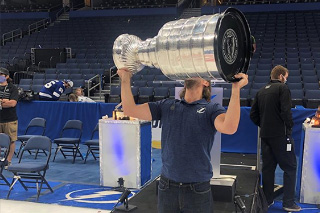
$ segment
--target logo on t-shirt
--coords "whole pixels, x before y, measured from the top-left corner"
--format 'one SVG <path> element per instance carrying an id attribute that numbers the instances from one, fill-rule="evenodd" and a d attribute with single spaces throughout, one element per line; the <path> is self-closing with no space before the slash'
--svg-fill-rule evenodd
<path id="1" fill-rule="evenodd" d="M 205 109 L 207 108 L 203 107 L 199 109 L 198 108 L 197 113 L 201 114 L 205 112 L 207 110 Z"/>

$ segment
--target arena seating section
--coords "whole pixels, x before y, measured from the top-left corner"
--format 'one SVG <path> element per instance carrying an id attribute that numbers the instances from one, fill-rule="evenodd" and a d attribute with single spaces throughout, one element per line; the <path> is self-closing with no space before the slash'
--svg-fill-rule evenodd
<path id="1" fill-rule="evenodd" d="M 93 8 L 96 9 L 113 9 L 132 8 L 152 8 L 171 7 L 175 7 L 177 3 L 177 0 L 110 0 L 103 0 L 101 1 L 97 1 L 93 2 Z"/>
<path id="2" fill-rule="evenodd" d="M 307 11 L 307 12 L 249 13 L 245 14 L 257 43 L 257 49 L 253 57 L 248 71 L 249 77 L 249 84 L 241 91 L 241 106 L 250 106 L 257 91 L 268 81 L 271 68 L 279 64 L 287 67 L 290 72 L 287 84 L 291 90 L 293 101 L 293 106 L 300 105 L 313 109 L 319 105 L 320 93 L 319 87 L 320 67 L 320 12 Z M 102 74 L 113 66 L 112 53 L 113 42 L 118 35 L 125 33 L 139 36 L 142 40 L 156 36 L 160 28 L 166 23 L 177 18 L 173 16 L 133 16 L 126 17 L 72 18 L 68 21 L 63 21 L 40 31 L 8 43 L 1 47 L 1 61 L 10 61 L 13 56 L 23 57 L 24 53 L 30 53 L 30 48 L 42 46 L 42 48 L 71 47 L 74 58 L 68 59 L 66 63 L 58 63 L 55 68 L 47 68 L 44 73 L 36 73 L 31 80 L 21 80 L 19 86 L 37 91 L 44 82 L 54 79 L 68 79 L 77 80 L 76 86 L 83 86 L 85 80 L 96 74 Z M 174 93 L 172 87 L 182 85 L 177 82 L 170 82 L 158 69 L 145 68 L 133 76 L 133 90 L 137 103 L 153 100 L 158 100 L 162 97 L 173 97 Z M 120 95 L 116 85 L 112 85 L 110 93 L 109 102 L 120 102 Z M 215 86 L 224 87 L 224 105 L 228 104 L 231 92 L 231 84 L 219 84 Z M 153 87 L 153 93 L 145 89 L 138 88 Z M 140 96 L 141 92 L 146 94 Z"/>
<path id="3" fill-rule="evenodd" d="M 221 0 L 220 3 L 220 4 L 225 5 L 236 5 L 259 4 L 275 4 L 292 3 L 299 3 L 314 2 L 318 2 L 318 0 Z"/>

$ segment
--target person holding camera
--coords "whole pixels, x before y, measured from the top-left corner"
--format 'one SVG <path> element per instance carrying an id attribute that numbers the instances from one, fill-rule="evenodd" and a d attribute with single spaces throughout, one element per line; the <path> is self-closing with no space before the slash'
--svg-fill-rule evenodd
<path id="1" fill-rule="evenodd" d="M 17 139 L 18 119 L 16 111 L 16 106 L 19 98 L 18 91 L 17 87 L 13 85 L 12 80 L 9 76 L 9 72 L 7 69 L 0 67 L 0 133 L 4 133 L 11 137 L 10 151 L 8 157 L 8 165 L 10 165 L 15 149 L 15 142 Z"/>

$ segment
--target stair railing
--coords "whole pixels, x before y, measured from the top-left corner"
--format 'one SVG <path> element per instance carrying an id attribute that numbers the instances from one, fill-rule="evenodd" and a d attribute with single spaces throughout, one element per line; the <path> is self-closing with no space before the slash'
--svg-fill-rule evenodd
<path id="1" fill-rule="evenodd" d="M 42 28 L 47 28 L 48 24 L 49 26 L 51 22 L 51 19 L 50 18 L 47 18 L 43 19 L 34 23 L 30 24 L 28 27 L 28 34 L 30 35 L 32 32 L 37 31 Z"/>
<path id="2" fill-rule="evenodd" d="M 111 85 L 112 79 L 113 77 L 117 76 L 117 68 L 118 67 L 114 66 L 110 68 L 110 76 L 109 74 L 110 81 L 109 81 Z"/>
<path id="3" fill-rule="evenodd" d="M 4 45 L 6 41 L 10 41 L 9 40 L 13 42 L 14 40 L 14 38 L 18 37 L 22 38 L 22 29 L 20 28 L 13 30 L 9 32 L 3 34 L 2 37 L 2 45 Z"/>
<path id="4" fill-rule="evenodd" d="M 90 97 L 90 91 L 96 88 L 97 87 L 99 87 L 99 97 L 101 101 L 101 76 L 98 74 L 92 77 L 93 78 L 88 79 L 86 83 L 87 83 L 88 93 L 88 97 Z M 92 84 L 92 83 L 94 79 L 98 79 L 97 84 L 93 85 Z"/>

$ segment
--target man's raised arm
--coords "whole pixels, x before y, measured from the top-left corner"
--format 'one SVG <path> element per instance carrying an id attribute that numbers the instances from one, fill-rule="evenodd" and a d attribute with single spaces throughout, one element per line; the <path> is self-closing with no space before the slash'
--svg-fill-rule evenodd
<path id="1" fill-rule="evenodd" d="M 228 107 L 227 112 L 216 117 L 215 121 L 214 123 L 217 130 L 222 133 L 227 134 L 234 134 L 237 130 L 239 124 L 240 118 L 240 89 L 246 85 L 247 85 L 248 81 L 248 77 L 246 74 L 240 73 L 234 76 L 237 78 L 241 78 L 241 81 L 232 83 L 232 91 L 230 101 Z"/>
<path id="2" fill-rule="evenodd" d="M 130 81 L 131 79 L 132 74 L 126 69 L 122 68 L 117 71 L 118 74 L 121 80 L 121 94 L 122 104 L 124 112 L 125 115 L 137 118 L 139 119 L 151 121 L 153 119 L 152 118 L 148 103 L 145 103 L 140 105 L 136 105 L 132 94 Z"/>

